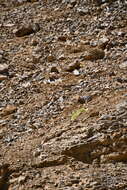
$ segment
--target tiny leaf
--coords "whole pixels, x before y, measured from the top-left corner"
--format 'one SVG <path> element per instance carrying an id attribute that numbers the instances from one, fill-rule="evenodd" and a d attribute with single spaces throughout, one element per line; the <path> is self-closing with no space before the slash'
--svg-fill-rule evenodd
<path id="1" fill-rule="evenodd" d="M 72 111 L 71 119 L 72 121 L 76 120 L 81 113 L 87 111 L 87 109 L 83 108 L 81 108 L 77 110 L 73 112 Z"/>

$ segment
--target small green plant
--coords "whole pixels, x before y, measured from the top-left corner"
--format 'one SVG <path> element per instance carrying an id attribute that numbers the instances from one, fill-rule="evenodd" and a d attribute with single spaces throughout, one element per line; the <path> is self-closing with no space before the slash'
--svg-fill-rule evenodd
<path id="1" fill-rule="evenodd" d="M 77 110 L 73 112 L 72 111 L 71 120 L 72 121 L 73 121 L 77 119 L 80 114 L 87 111 L 87 109 L 83 108 L 81 108 Z"/>

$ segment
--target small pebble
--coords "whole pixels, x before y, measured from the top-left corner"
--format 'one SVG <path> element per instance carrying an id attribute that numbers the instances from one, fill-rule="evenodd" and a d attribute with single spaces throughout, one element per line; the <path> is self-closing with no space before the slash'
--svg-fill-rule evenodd
<path id="1" fill-rule="evenodd" d="M 92 96 L 81 96 L 80 98 L 79 96 L 78 102 L 82 104 L 90 102 L 92 100 Z"/>
<path id="2" fill-rule="evenodd" d="M 119 68 L 122 69 L 127 69 L 127 61 L 125 61 L 119 65 Z"/>
<path id="3" fill-rule="evenodd" d="M 80 74 L 78 70 L 76 68 L 73 72 L 73 73 L 75 76 L 79 76 Z"/>

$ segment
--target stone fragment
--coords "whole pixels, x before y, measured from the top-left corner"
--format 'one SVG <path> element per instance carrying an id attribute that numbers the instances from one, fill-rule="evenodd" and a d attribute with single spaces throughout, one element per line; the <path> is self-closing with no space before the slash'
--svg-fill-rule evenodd
<path id="1" fill-rule="evenodd" d="M 82 104 L 89 102 L 92 100 L 92 96 L 81 96 L 78 98 L 78 102 Z"/>
<path id="2" fill-rule="evenodd" d="M 115 161 L 116 162 L 123 162 L 127 160 L 127 152 L 125 151 L 124 151 L 120 153 L 118 152 L 114 152 L 107 155 L 105 155 L 101 156 L 101 162 L 103 162 L 103 163 Z"/>
<path id="3" fill-rule="evenodd" d="M 59 55 L 57 59 L 60 60 L 64 60 L 66 58 L 64 54 L 60 54 L 62 55 Z"/>
<path id="4" fill-rule="evenodd" d="M 12 105 L 7 105 L 2 111 L 2 115 L 5 116 L 6 116 L 13 113 L 17 110 L 16 106 Z"/>
<path id="5" fill-rule="evenodd" d="M 121 111 L 119 112 L 127 110 L 127 101 L 124 101 L 116 105 L 116 107 L 117 111 Z"/>
<path id="6" fill-rule="evenodd" d="M 33 23 L 31 27 L 33 28 L 34 33 L 38 32 L 40 29 L 40 25 L 38 23 L 34 23 L 34 25 Z"/>
<path id="7" fill-rule="evenodd" d="M 31 26 L 27 27 L 25 27 L 23 26 L 22 28 L 18 29 L 15 33 L 16 37 L 21 37 L 32 34 L 33 32 L 34 34 L 33 28 Z"/>
<path id="8" fill-rule="evenodd" d="M 64 36 L 59 36 L 58 39 L 59 41 L 66 42 L 67 38 L 67 37 L 63 35 Z"/>
<path id="9" fill-rule="evenodd" d="M 83 16 L 89 13 L 89 10 L 87 9 L 81 8 L 77 8 L 77 12 L 78 12 L 80 16 Z"/>
<path id="10" fill-rule="evenodd" d="M 90 116 L 90 117 L 94 117 L 99 116 L 99 111 L 91 111 Z"/>
<path id="11" fill-rule="evenodd" d="M 77 3 L 77 1 L 75 0 L 70 0 L 70 4 L 73 6 L 75 6 Z"/>
<path id="12" fill-rule="evenodd" d="M 109 76 L 115 76 L 116 75 L 114 71 L 110 71 L 112 72 L 109 72 Z"/>
<path id="13" fill-rule="evenodd" d="M 125 61 L 119 65 L 119 68 L 122 69 L 127 69 L 127 60 Z"/>
<path id="14" fill-rule="evenodd" d="M 15 33 L 16 37 L 21 37 L 32 34 L 33 33 L 35 33 L 39 31 L 40 29 L 40 27 L 38 23 L 34 23 L 36 24 L 30 24 L 26 26 L 23 26 L 18 29 L 17 29 Z"/>
<path id="15" fill-rule="evenodd" d="M 34 48 L 33 53 L 34 55 L 42 53 L 42 47 L 38 45 L 38 46 Z"/>
<path id="16" fill-rule="evenodd" d="M 127 79 L 125 79 L 118 77 L 117 80 L 117 82 L 122 83 L 127 83 Z"/>
<path id="17" fill-rule="evenodd" d="M 78 44 L 67 44 L 66 47 L 66 51 L 69 53 L 78 53 L 82 52 L 86 50 L 86 47 L 82 44 L 76 45 Z"/>
<path id="18" fill-rule="evenodd" d="M 77 2 L 76 0 L 63 0 L 62 3 L 70 4 L 70 5 L 74 6 L 78 3 Z"/>
<path id="19" fill-rule="evenodd" d="M 73 73 L 75 76 L 79 76 L 80 74 L 78 70 L 76 68 L 73 72 Z"/>
<path id="20" fill-rule="evenodd" d="M 100 118 L 100 120 L 111 120 L 112 118 L 112 116 L 107 114 L 103 114 Z"/>
<path id="21" fill-rule="evenodd" d="M 41 56 L 37 55 L 38 56 L 33 56 L 33 60 L 32 58 L 33 63 L 36 63 L 34 64 L 39 63 Z"/>
<path id="22" fill-rule="evenodd" d="M 33 3 L 39 1 L 37 0 L 13 0 L 13 4 L 19 6 L 17 5 L 22 5 L 24 3 L 28 3 L 26 2 Z"/>
<path id="23" fill-rule="evenodd" d="M 8 77 L 5 75 L 0 74 L 0 81 L 6 80 Z"/>
<path id="24" fill-rule="evenodd" d="M 57 67 L 53 66 L 52 68 L 51 66 L 51 72 L 58 73 L 60 72 L 58 71 Z"/>
<path id="25" fill-rule="evenodd" d="M 102 50 L 98 48 L 92 48 L 87 51 L 86 55 L 83 56 L 83 59 L 86 60 L 95 61 L 93 60 L 103 59 L 105 55 L 105 52 Z"/>
<path id="26" fill-rule="evenodd" d="M 34 3 L 35 2 L 40 1 L 38 0 L 28 0 L 28 2 Z"/>
<path id="27" fill-rule="evenodd" d="M 28 0 L 14 0 L 12 1 L 14 6 L 19 6 L 23 4 L 24 3 L 28 2 Z"/>
<path id="28" fill-rule="evenodd" d="M 8 74 L 8 65 L 6 64 L 0 64 L 0 74 Z"/>
<path id="29" fill-rule="evenodd" d="M 65 71 L 71 72 L 75 70 L 76 69 L 80 69 L 80 62 L 79 61 L 75 61 L 75 62 L 68 65 L 65 69 Z"/>
<path id="30" fill-rule="evenodd" d="M 31 42 L 31 46 L 37 46 L 38 45 L 38 41 L 35 39 L 34 38 Z"/>
<path id="31" fill-rule="evenodd" d="M 50 55 L 48 55 L 47 60 L 48 62 L 52 62 L 56 59 L 55 58 L 51 53 Z"/>
<path id="32" fill-rule="evenodd" d="M 23 184 L 25 181 L 26 180 L 26 176 L 19 176 L 18 181 L 19 184 Z"/>
<path id="33" fill-rule="evenodd" d="M 50 72 L 49 81 L 52 82 L 58 79 L 59 77 L 57 73 L 52 72 L 51 74 Z"/>
<path id="34" fill-rule="evenodd" d="M 106 37 L 102 37 L 104 38 L 100 38 L 98 44 L 99 48 L 104 50 L 105 48 L 106 50 L 107 43 L 108 45 L 109 39 Z"/>
<path id="35" fill-rule="evenodd" d="M 108 0 L 93 0 L 94 3 L 98 6 L 99 6 L 107 1 Z"/>
<path id="36" fill-rule="evenodd" d="M 0 50 L 0 55 L 3 55 L 4 53 L 4 51 L 2 50 Z"/>

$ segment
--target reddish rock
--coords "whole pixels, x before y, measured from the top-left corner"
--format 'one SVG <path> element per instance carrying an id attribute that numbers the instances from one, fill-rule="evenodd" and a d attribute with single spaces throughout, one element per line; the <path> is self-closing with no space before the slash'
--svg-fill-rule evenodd
<path id="1" fill-rule="evenodd" d="M 0 74 L 0 81 L 6 80 L 8 77 L 5 75 Z"/>

